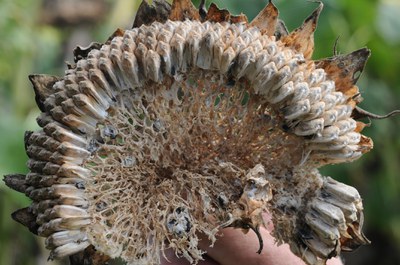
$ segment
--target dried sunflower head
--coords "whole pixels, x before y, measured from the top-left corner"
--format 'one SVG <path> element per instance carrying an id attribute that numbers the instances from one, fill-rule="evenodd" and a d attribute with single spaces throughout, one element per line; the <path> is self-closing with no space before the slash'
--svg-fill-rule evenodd
<path id="1" fill-rule="evenodd" d="M 144 1 L 139 10 L 132 30 L 118 31 L 104 44 L 75 49 L 76 64 L 69 67 L 64 77 L 37 75 L 30 76 L 41 113 L 37 120 L 42 129 L 36 132 L 26 132 L 25 140 L 30 172 L 26 175 L 7 175 L 5 183 L 32 198 L 32 205 L 14 213 L 14 218 L 45 238 L 53 259 L 76 253 L 92 245 L 101 253 L 137 264 L 158 264 L 165 248 L 171 248 L 194 264 L 204 253 L 198 248 L 199 234 L 205 234 L 213 243 L 220 228 L 231 226 L 257 231 L 263 224 L 262 213 L 267 211 L 271 214 L 275 229 L 273 233 L 278 243 L 287 242 L 292 251 L 308 264 L 320 264 L 344 251 L 348 251 L 369 242 L 362 233 L 363 215 L 362 201 L 356 189 L 319 174 L 318 168 L 324 165 L 353 161 L 372 148 L 372 141 L 360 133 L 365 124 L 355 120 L 361 115 L 356 105 L 361 101 L 356 82 L 371 51 L 364 48 L 349 54 L 315 61 L 311 57 L 314 47 L 313 36 L 322 4 L 293 33 L 288 33 L 271 1 L 252 22 L 248 23 L 245 16 L 234 16 L 212 4 L 206 13 L 203 5 L 197 11 L 188 0 L 175 0 L 171 6 L 163 1 L 155 1 L 152 7 Z"/>

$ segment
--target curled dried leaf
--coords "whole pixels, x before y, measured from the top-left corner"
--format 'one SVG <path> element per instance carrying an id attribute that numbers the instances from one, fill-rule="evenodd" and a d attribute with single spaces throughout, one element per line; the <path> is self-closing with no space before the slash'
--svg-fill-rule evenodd
<path id="1" fill-rule="evenodd" d="M 82 59 L 88 58 L 87 57 L 90 51 L 97 49 L 97 50 L 100 49 L 103 44 L 97 42 L 93 42 L 86 47 L 78 46 L 73 50 L 74 57 L 74 61 L 77 62 Z"/>

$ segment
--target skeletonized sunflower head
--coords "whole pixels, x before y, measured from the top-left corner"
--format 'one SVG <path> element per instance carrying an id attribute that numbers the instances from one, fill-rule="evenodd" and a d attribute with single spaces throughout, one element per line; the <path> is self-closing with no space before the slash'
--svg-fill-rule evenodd
<path id="1" fill-rule="evenodd" d="M 188 0 L 175 0 L 171 6 L 163 1 L 155 1 L 152 7 L 144 1 L 138 11 L 133 30 L 117 31 L 105 44 L 75 49 L 76 64 L 69 67 L 64 77 L 37 75 L 30 76 L 41 113 L 37 120 L 42 129 L 36 132 L 27 132 L 25 138 L 30 172 L 26 175 L 11 175 L 6 177 L 6 183 L 29 196 L 33 201 L 31 205 L 14 213 L 14 217 L 46 240 L 52 258 L 68 256 L 93 245 L 98 252 L 139 264 L 158 264 L 165 249 L 171 248 L 194 264 L 204 253 L 198 248 L 199 234 L 204 234 L 214 243 L 219 229 L 230 226 L 257 231 L 259 226 L 265 225 L 261 215 L 267 211 L 271 214 L 275 229 L 273 233 L 278 243 L 288 242 L 293 252 L 309 264 L 317 264 L 368 242 L 361 231 L 363 221 L 362 202 L 356 189 L 319 174 L 317 169 L 323 165 L 353 161 L 372 148 L 372 141 L 360 133 L 365 124 L 355 120 L 359 115 L 356 105 L 362 100 L 355 84 L 370 53 L 367 49 L 316 61 L 311 59 L 314 46 L 313 36 L 322 4 L 293 33 L 288 33 L 271 1 L 251 23 L 243 16 L 233 16 L 211 4 L 207 13 L 202 5 L 199 12 Z M 29 221 L 17 216 L 29 216 Z"/>

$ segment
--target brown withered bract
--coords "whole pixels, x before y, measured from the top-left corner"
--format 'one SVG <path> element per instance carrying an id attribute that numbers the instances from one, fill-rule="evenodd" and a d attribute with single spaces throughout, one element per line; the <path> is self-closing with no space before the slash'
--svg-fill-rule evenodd
<path id="1" fill-rule="evenodd" d="M 153 22 L 157 21 L 163 23 L 167 20 L 169 16 L 171 11 L 171 7 L 168 2 L 164 1 L 155 0 L 151 6 L 147 1 L 142 1 L 138 9 L 132 28 L 136 28 L 144 24 L 147 25 L 152 23 Z"/>
<path id="2" fill-rule="evenodd" d="M 318 18 L 321 12 L 323 7 L 323 3 L 320 3 L 318 8 L 304 21 L 303 25 L 295 30 L 287 36 L 286 36 L 281 40 L 286 46 L 290 47 L 299 52 L 303 54 L 306 59 L 311 59 L 312 54 L 314 50 L 314 37 L 313 35 L 315 30 L 316 30 Z"/>
<path id="3" fill-rule="evenodd" d="M 267 5 L 254 19 L 249 25 L 250 26 L 259 28 L 263 34 L 271 36 L 275 33 L 278 21 L 278 17 L 279 13 L 277 8 L 273 5 L 271 1 Z"/>
<path id="4" fill-rule="evenodd" d="M 193 264 L 199 261 L 204 253 L 198 246 L 199 234 L 205 235 L 213 245 L 221 228 L 232 227 L 257 233 L 260 243 L 259 253 L 264 245 L 258 229 L 265 224 L 262 216 L 266 211 L 271 215 L 277 244 L 288 243 L 293 253 L 310 265 L 321 264 L 345 251 L 350 251 L 369 242 L 362 232 L 363 218 L 362 200 L 356 189 L 320 174 L 318 168 L 327 164 L 351 162 L 372 149 L 372 140 L 360 133 L 366 125 L 357 119 L 377 116 L 357 107 L 362 99 L 356 83 L 370 54 L 369 50 L 364 48 L 349 54 L 313 61 L 314 33 L 323 5 L 319 6 L 299 28 L 290 33 L 278 16 L 278 10 L 271 1 L 251 23 L 244 15 L 235 16 L 213 4 L 206 10 L 204 0 L 198 9 L 188 0 L 174 0 L 172 6 L 163 0 L 157 0 L 151 5 L 144 0 L 138 10 L 132 29 L 118 30 L 103 44 L 93 43 L 86 48 L 78 46 L 74 51 L 75 64 L 69 65 L 63 77 L 34 74 L 30 76 L 41 113 L 37 120 L 41 130 L 24 134 L 30 173 L 5 176 L 5 183 L 33 200 L 31 205 L 14 213 L 12 217 L 46 240 L 46 247 L 51 250 L 51 258 L 70 256 L 72 264 L 81 264 L 91 259 L 94 264 L 102 264 L 110 258 L 120 257 L 129 263 L 142 264 L 159 264 L 165 250 L 170 248 Z"/>

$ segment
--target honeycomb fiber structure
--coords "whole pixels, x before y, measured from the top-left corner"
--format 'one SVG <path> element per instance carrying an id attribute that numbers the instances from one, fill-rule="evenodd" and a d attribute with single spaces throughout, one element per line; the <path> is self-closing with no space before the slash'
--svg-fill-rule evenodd
<path id="1" fill-rule="evenodd" d="M 257 232 L 264 224 L 262 213 L 270 212 L 275 227 L 273 233 L 278 243 L 288 243 L 292 251 L 308 264 L 325 264 L 326 260 L 370 242 L 362 234 L 363 214 L 362 201 L 356 189 L 319 174 L 318 168 L 324 165 L 353 161 L 372 148 L 372 141 L 360 133 L 365 124 L 355 120 L 356 106 L 361 100 L 356 82 L 370 53 L 367 49 L 316 61 L 311 59 L 314 46 L 313 36 L 322 4 L 305 21 L 303 25 L 291 33 L 287 32 L 275 6 L 270 2 L 250 24 L 244 16 L 234 16 L 212 4 L 206 13 L 203 4 L 198 11 L 188 0 L 175 0 L 171 6 L 163 1 L 155 1 L 152 7 L 144 1 L 139 9 L 133 29 L 117 31 L 105 44 L 75 50 L 76 64 L 70 65 L 63 78 L 41 75 L 30 76 L 41 113 L 37 120 L 42 130 L 26 133 L 25 140 L 30 172 L 26 175 L 10 175 L 5 177 L 6 184 L 32 198 L 32 205 L 14 213 L 13 217 L 35 233 L 46 238 L 46 247 L 51 249 L 51 258 L 59 258 L 77 253 L 92 245 L 97 251 L 113 258 L 119 257 L 132 264 L 159 264 L 164 250 L 169 247 L 195 265 L 202 257 L 203 251 L 198 248 L 199 235 L 203 234 L 214 244 L 220 229 L 230 226 Z"/>

